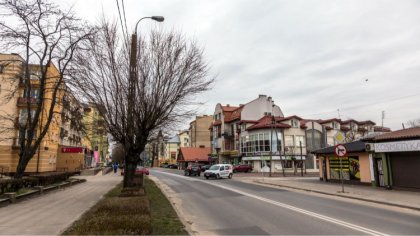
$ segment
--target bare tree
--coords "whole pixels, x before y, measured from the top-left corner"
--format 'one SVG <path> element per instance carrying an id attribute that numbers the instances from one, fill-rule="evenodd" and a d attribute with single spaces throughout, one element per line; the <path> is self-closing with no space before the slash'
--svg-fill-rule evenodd
<path id="1" fill-rule="evenodd" d="M 14 178 L 21 178 L 28 163 L 35 154 L 54 119 L 63 89 L 68 69 L 74 58 L 75 52 L 79 50 L 80 43 L 92 35 L 93 30 L 86 31 L 87 27 L 69 11 L 63 12 L 54 4 L 46 0 L 22 0 L 18 1 L 2 0 L 0 4 L 0 15 L 3 21 L 0 22 L 0 46 L 5 50 L 11 50 L 22 53 L 23 63 L 23 73 L 16 75 L 17 79 L 24 89 L 24 97 L 27 97 L 25 107 L 27 114 L 23 122 L 15 123 L 19 130 L 19 161 Z M 31 99 L 31 90 L 36 83 L 39 91 L 36 99 Z M 14 97 L 17 91 L 11 91 L 10 97 Z M 32 75 L 34 68 L 37 73 Z M 43 115 L 47 120 L 42 121 Z M 35 77 L 36 81 L 31 81 Z M 49 99 L 48 103 L 44 102 Z"/>
<path id="2" fill-rule="evenodd" d="M 420 127 L 420 119 L 415 119 L 411 120 L 407 121 L 407 122 L 406 124 L 408 128 L 416 127 Z"/>
<path id="3" fill-rule="evenodd" d="M 83 88 L 84 96 L 97 105 L 100 112 L 105 118 L 108 130 L 116 142 L 124 145 L 126 151 L 125 164 L 124 187 L 131 186 L 136 165 L 140 162 L 140 155 L 144 150 L 149 138 L 157 136 L 158 130 L 166 128 L 192 115 L 191 107 L 197 95 L 209 89 L 213 79 L 208 77 L 208 67 L 203 57 L 203 52 L 194 42 L 190 42 L 178 33 L 173 32 L 167 33 L 152 31 L 147 38 L 138 38 L 138 49 L 136 61 L 136 73 L 135 84 L 136 94 L 135 98 L 129 98 L 129 55 L 126 44 L 118 34 L 118 28 L 115 23 L 102 22 L 99 34 L 84 47 L 89 50 L 82 54 L 78 54 L 77 59 L 79 63 L 73 75 L 77 78 L 78 88 Z M 129 124 L 129 114 L 134 118 L 134 126 Z"/>

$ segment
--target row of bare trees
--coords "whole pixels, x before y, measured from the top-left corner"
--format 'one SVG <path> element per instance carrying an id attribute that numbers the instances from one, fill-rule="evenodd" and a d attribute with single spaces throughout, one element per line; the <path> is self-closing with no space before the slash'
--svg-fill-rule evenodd
<path id="1" fill-rule="evenodd" d="M 35 112 L 19 130 L 22 134 L 19 138 L 20 149 L 19 156 L 19 163 L 15 177 L 21 178 L 26 166 L 35 153 L 48 130 L 54 115 L 54 109 L 60 101 L 57 95 L 64 84 L 72 89 L 73 93 L 84 101 L 95 104 L 100 113 L 104 117 L 108 132 L 118 144 L 123 145 L 125 167 L 124 186 L 130 186 L 136 166 L 140 161 L 140 155 L 144 150 L 147 143 L 152 137 L 157 136 L 158 130 L 163 130 L 192 115 L 194 111 L 191 106 L 201 93 L 209 89 L 213 81 L 208 75 L 208 64 L 205 62 L 203 52 L 194 41 L 188 41 L 181 33 L 152 31 L 145 36 L 137 38 L 138 49 L 134 64 L 136 71 L 134 82 L 136 93 L 134 98 L 129 96 L 129 63 L 130 53 L 127 42 L 116 24 L 103 19 L 97 26 L 89 26 L 73 15 L 72 11 L 63 12 L 56 5 L 44 0 L 31 0 L 13 1 L 3 0 L 0 5 L 3 19 L 0 23 L 0 31 L 1 49 L 21 52 L 25 61 L 23 78 L 25 82 L 25 89 L 30 91 L 31 87 L 29 63 L 37 63 L 41 69 L 39 78 L 40 96 L 35 108 Z M 34 133 L 39 129 L 41 113 L 47 87 L 52 89 L 53 94 L 47 116 L 47 120 L 35 138 Z M 47 69 L 53 62 L 58 68 L 57 78 L 48 78 Z M 28 115 L 31 106 L 27 103 Z M 128 122 L 131 115 L 133 122 Z M 46 85 L 53 82 L 52 86 Z"/>

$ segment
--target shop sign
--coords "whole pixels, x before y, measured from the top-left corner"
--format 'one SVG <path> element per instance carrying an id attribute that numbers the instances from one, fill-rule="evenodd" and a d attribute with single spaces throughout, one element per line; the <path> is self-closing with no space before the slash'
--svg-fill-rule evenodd
<path id="1" fill-rule="evenodd" d="M 84 151 L 82 147 L 64 147 L 66 148 L 62 148 L 61 151 L 63 153 L 83 153 Z"/>
<path id="2" fill-rule="evenodd" d="M 392 142 L 380 143 L 376 143 L 374 144 L 374 148 L 375 152 L 403 152 L 416 151 L 420 151 L 420 140 L 413 140 L 409 141 L 404 141 Z"/>

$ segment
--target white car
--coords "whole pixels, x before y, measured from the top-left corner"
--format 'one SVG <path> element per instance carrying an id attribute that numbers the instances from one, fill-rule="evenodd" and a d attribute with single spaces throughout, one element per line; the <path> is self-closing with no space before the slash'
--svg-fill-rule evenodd
<path id="1" fill-rule="evenodd" d="M 204 172 L 204 176 L 207 180 L 208 179 L 211 177 L 213 177 L 217 179 L 222 178 L 232 178 L 233 174 L 233 166 L 229 164 L 215 164 L 217 165 L 212 165 L 209 169 Z"/>

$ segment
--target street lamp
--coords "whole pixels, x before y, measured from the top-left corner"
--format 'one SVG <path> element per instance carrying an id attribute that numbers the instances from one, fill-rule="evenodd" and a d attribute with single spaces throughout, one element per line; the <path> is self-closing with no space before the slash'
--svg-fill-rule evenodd
<path id="1" fill-rule="evenodd" d="M 133 133 L 134 121 L 133 117 L 136 89 L 136 84 L 137 72 L 136 68 L 137 46 L 137 28 L 140 21 L 144 19 L 151 19 L 160 22 L 164 21 L 164 17 L 160 16 L 153 16 L 149 17 L 144 17 L 138 20 L 135 27 L 134 34 L 132 34 L 131 41 L 130 59 L 129 70 L 128 93 L 127 100 L 128 104 L 127 111 L 128 109 L 127 120 L 127 127 L 129 127 L 128 132 L 130 140 L 133 136 L 134 137 Z M 128 173 L 127 162 L 126 163 L 126 173 Z M 135 137 L 132 143 L 136 143 Z"/>

